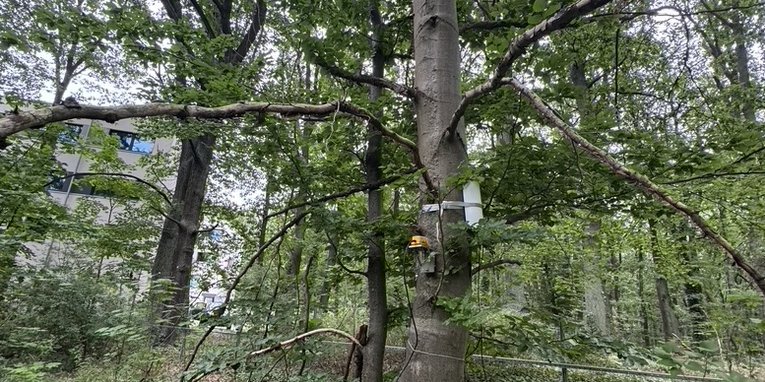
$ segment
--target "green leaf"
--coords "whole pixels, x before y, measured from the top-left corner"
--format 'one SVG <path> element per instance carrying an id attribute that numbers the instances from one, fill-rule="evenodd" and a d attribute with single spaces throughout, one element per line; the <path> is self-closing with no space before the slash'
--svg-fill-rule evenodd
<path id="1" fill-rule="evenodd" d="M 697 372 L 703 372 L 705 368 L 702 364 L 696 361 L 690 360 L 692 361 L 689 361 L 684 365 L 686 369 Z"/>
<path id="2" fill-rule="evenodd" d="M 539 14 L 532 14 L 528 16 L 527 21 L 529 25 L 536 25 L 540 23 L 542 21 L 543 17 Z"/>
<path id="3" fill-rule="evenodd" d="M 547 0 L 535 0 L 533 4 L 532 9 L 535 13 L 540 13 L 544 11 L 546 9 L 548 2 Z"/>

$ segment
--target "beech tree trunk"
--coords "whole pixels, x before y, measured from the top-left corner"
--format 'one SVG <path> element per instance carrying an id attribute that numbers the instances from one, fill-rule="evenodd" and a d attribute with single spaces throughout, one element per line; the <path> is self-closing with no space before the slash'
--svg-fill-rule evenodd
<path id="1" fill-rule="evenodd" d="M 367 331 L 366 343 L 363 349 L 362 382 L 383 382 L 383 367 L 387 329 L 387 307 L 385 245 L 384 236 L 380 229 L 373 225 L 371 234 L 368 240 L 367 279 L 368 305 L 368 313 L 369 321 Z M 366 183 L 371 184 L 376 184 L 382 180 L 382 171 L 381 166 L 383 139 L 381 132 L 374 130 L 369 130 L 366 152 L 364 162 L 366 173 Z M 373 28 L 372 41 L 374 53 L 373 60 L 372 75 L 379 78 L 384 76 L 385 58 L 380 46 L 383 24 L 376 0 L 370 0 L 370 20 Z M 367 221 L 372 224 L 376 223 L 382 216 L 383 210 L 382 189 L 376 188 L 369 191 L 367 203 Z M 369 96 L 370 102 L 376 102 L 380 96 L 382 89 L 378 86 L 370 86 Z"/>
<path id="2" fill-rule="evenodd" d="M 169 290 L 153 287 L 154 299 L 158 304 L 160 323 L 155 333 L 154 344 L 172 344 L 178 336 L 178 327 L 185 320 L 189 301 L 189 286 L 193 261 L 193 255 L 205 192 L 215 140 L 213 135 L 205 135 L 199 138 L 182 141 L 177 181 L 173 198 L 174 209 L 168 215 L 173 219 L 165 219 L 152 269 L 152 277 L 155 282 L 162 279 L 170 281 Z M 156 296 L 157 292 L 162 296 Z"/>
<path id="3" fill-rule="evenodd" d="M 464 124 L 460 123 L 454 135 L 444 134 L 460 101 L 460 58 L 456 6 L 453 0 L 413 0 L 414 19 L 415 85 L 418 96 L 416 100 L 417 130 L 419 155 L 434 186 L 439 188 L 439 198 L 448 201 L 462 201 L 461 189 L 447 189 L 447 178 L 457 173 L 459 166 L 466 162 L 467 154 L 464 139 Z M 450 314 L 436 304 L 439 299 L 464 297 L 469 291 L 471 280 L 469 250 L 466 240 L 460 239 L 449 227 L 455 223 L 464 222 L 464 211 L 460 209 L 445 209 L 440 212 L 420 213 L 418 221 L 419 229 L 429 240 L 431 250 L 435 251 L 435 273 L 425 273 L 419 265 L 416 270 L 416 290 L 412 308 L 413 318 L 410 323 L 404 363 L 400 381 L 463 381 L 464 377 L 467 331 L 458 325 L 445 323 Z M 426 203 L 440 203 L 431 194 L 422 183 L 422 194 Z"/>

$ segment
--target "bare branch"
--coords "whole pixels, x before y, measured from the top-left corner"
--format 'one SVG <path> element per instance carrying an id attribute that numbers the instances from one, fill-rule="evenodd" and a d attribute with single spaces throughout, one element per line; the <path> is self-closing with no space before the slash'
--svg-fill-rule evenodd
<path id="1" fill-rule="evenodd" d="M 483 264 L 477 266 L 471 270 L 471 277 L 478 273 L 482 271 L 497 267 L 503 265 L 522 265 L 521 261 L 510 259 L 502 259 Z"/>
<path id="2" fill-rule="evenodd" d="M 707 221 L 691 208 L 669 196 L 667 192 L 643 175 L 628 168 L 616 160 L 605 151 L 595 146 L 575 132 L 573 128 L 564 121 L 531 90 L 517 80 L 508 78 L 501 81 L 518 92 L 537 112 L 541 119 L 561 133 L 565 139 L 605 167 L 616 176 L 631 184 L 648 196 L 652 197 L 680 215 L 691 221 L 706 237 L 723 250 L 737 267 L 741 269 L 748 278 L 755 283 L 762 293 L 765 294 L 765 278 L 745 260 L 741 254 L 723 237 L 714 230 Z"/>
<path id="3" fill-rule="evenodd" d="M 558 12 L 515 38 L 510 45 L 494 71 L 487 81 L 476 87 L 466 92 L 459 104 L 445 133 L 450 137 L 454 137 L 458 125 L 469 105 L 480 97 L 493 91 L 502 86 L 502 79 L 511 67 L 514 61 L 522 55 L 527 48 L 544 37 L 565 27 L 577 18 L 593 11 L 607 4 L 613 0 L 580 0 Z"/>
<path id="4" fill-rule="evenodd" d="M 388 177 L 381 180 L 373 184 L 365 184 L 351 188 L 347 190 L 324 196 L 320 198 L 291 205 L 280 210 L 271 213 L 265 216 L 265 219 L 269 219 L 276 216 L 283 214 L 295 209 L 311 205 L 314 205 L 341 198 L 360 192 L 377 189 L 383 186 L 394 182 L 402 178 L 403 176 L 411 174 L 419 170 L 420 169 L 416 167 L 408 170 L 401 174 Z"/>
<path id="5" fill-rule="evenodd" d="M 122 173 L 104 172 L 78 172 L 76 173 L 72 173 L 62 177 L 58 177 L 50 181 L 43 185 L 43 189 L 47 187 L 58 181 L 80 176 L 102 176 L 119 177 L 130 178 L 136 181 L 149 187 L 157 193 L 166 201 L 168 205 L 172 205 L 172 202 L 168 195 L 163 192 L 160 188 L 153 184 L 144 180 L 141 178 L 134 175 Z"/>
<path id="6" fill-rule="evenodd" d="M 219 306 L 220 311 L 219 316 L 222 316 L 230 303 L 233 292 L 246 274 L 252 267 L 256 261 L 271 244 L 289 232 L 289 229 L 297 224 L 312 211 L 305 211 L 296 215 L 293 219 L 288 222 L 275 234 L 259 248 L 257 252 L 253 254 L 246 265 L 234 279 L 231 285 L 228 289 L 223 303 Z M 216 324 L 212 324 L 197 343 L 183 371 L 188 371 L 201 347 L 205 341 L 217 326 Z"/>
<path id="7" fill-rule="evenodd" d="M 728 172 L 724 173 L 716 172 L 706 173 L 701 175 L 695 176 L 688 178 L 668 181 L 662 182 L 658 182 L 659 184 L 672 185 L 691 182 L 698 180 L 725 177 L 737 177 L 755 175 L 765 175 L 765 171 L 742 171 L 738 172 Z"/>
<path id="8" fill-rule="evenodd" d="M 315 58 L 314 63 L 327 71 L 330 75 L 360 84 L 365 84 L 385 88 L 398 94 L 413 99 L 415 96 L 415 91 L 411 88 L 380 77 L 362 74 L 357 74 L 346 71 L 336 66 L 331 64 L 320 58 Z"/>
<path id="9" fill-rule="evenodd" d="M 240 63 L 243 61 L 247 53 L 257 37 L 265 21 L 267 9 L 266 3 L 262 0 L 257 0 L 255 5 L 255 9 L 252 12 L 250 24 L 246 33 L 233 53 L 233 57 L 228 58 L 229 62 Z"/>
<path id="10" fill-rule="evenodd" d="M 214 231 L 219 225 L 220 224 L 216 223 L 212 226 L 204 229 L 200 229 L 193 232 L 195 233 L 208 233 Z"/>
<path id="11" fill-rule="evenodd" d="M 414 142 L 385 128 L 379 120 L 361 108 L 345 102 L 341 101 L 323 104 L 277 104 L 262 102 L 245 102 L 216 107 L 205 107 L 193 105 L 153 103 L 142 105 L 110 106 L 93 106 L 85 105 L 75 108 L 61 105 L 20 112 L 16 114 L 10 114 L 0 119 L 0 140 L 27 129 L 38 128 L 48 124 L 78 118 L 101 120 L 112 123 L 122 119 L 161 116 L 174 116 L 180 118 L 221 119 L 238 117 L 249 114 L 262 113 L 277 113 L 287 117 L 295 115 L 325 116 L 336 114 L 351 115 L 367 121 L 372 127 L 381 131 L 384 136 L 405 147 L 409 151 L 416 152 L 416 146 Z"/>
<path id="12" fill-rule="evenodd" d="M 264 349 L 253 351 L 246 355 L 247 359 L 267 354 L 275 351 L 289 349 L 295 344 L 309 337 L 326 333 L 333 334 L 348 339 L 356 346 L 363 347 L 358 340 L 348 333 L 337 329 L 329 328 L 319 328 L 299 335 L 290 339 L 286 340 Z M 198 372 L 189 378 L 189 382 L 200 380 L 206 376 L 229 367 L 237 367 L 239 361 L 229 363 L 225 362 L 211 369 Z"/>
<path id="13" fill-rule="evenodd" d="M 327 333 L 333 334 L 344 337 L 356 345 L 356 346 L 363 347 L 361 343 L 354 337 L 348 333 L 337 329 L 329 328 L 320 328 L 299 335 L 295 337 L 272 346 L 271 347 L 255 351 L 248 354 L 248 357 L 253 357 L 263 355 L 281 349 L 287 349 L 299 341 L 318 334 Z"/>

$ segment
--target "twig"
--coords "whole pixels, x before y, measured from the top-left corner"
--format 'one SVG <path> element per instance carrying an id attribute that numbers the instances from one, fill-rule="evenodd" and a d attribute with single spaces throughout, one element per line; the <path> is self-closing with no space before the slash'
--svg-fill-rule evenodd
<path id="1" fill-rule="evenodd" d="M 134 175 L 122 173 L 106 172 L 79 172 L 66 175 L 62 177 L 58 177 L 44 184 L 42 188 L 46 188 L 51 185 L 59 181 L 74 177 L 97 176 L 104 176 L 119 177 L 130 178 L 136 181 L 149 187 L 157 193 L 166 201 L 168 205 L 172 205 L 172 202 L 168 195 L 164 193 L 161 189 L 155 185 L 151 183 L 146 181 L 139 177 Z"/>
<path id="2" fill-rule="evenodd" d="M 503 265 L 523 265 L 519 260 L 507 259 L 502 259 L 483 264 L 477 266 L 471 270 L 471 277 L 478 273 L 482 271 L 497 267 Z"/>
<path id="3" fill-rule="evenodd" d="M 227 291 L 224 301 L 220 307 L 220 315 L 222 316 L 230 303 L 232 294 L 235 289 L 241 281 L 244 276 L 255 263 L 256 261 L 268 247 L 278 239 L 287 233 L 289 229 L 301 221 L 306 216 L 311 212 L 309 211 L 304 211 L 283 226 L 281 230 L 275 234 L 266 242 L 258 250 L 250 259 L 244 268 L 236 277 Z M 188 371 L 202 345 L 216 327 L 216 325 L 212 324 L 195 346 L 190 358 L 183 371 Z"/>
<path id="4" fill-rule="evenodd" d="M 412 174 L 419 170 L 418 168 L 412 168 L 401 174 L 389 177 L 383 179 L 378 182 L 371 184 L 365 184 L 353 187 L 347 190 L 335 193 L 311 200 L 294 204 L 271 213 L 265 216 L 265 219 L 269 219 L 288 212 L 295 209 L 318 204 L 352 195 L 359 192 L 367 191 L 377 189 L 383 186 L 394 182 L 400 179 L 406 175 Z"/>

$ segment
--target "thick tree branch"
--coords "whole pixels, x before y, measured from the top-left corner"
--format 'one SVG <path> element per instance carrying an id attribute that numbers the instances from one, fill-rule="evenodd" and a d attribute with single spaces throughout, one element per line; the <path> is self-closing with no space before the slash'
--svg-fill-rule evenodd
<path id="1" fill-rule="evenodd" d="M 537 112 L 542 120 L 550 126 L 556 129 L 573 145 L 608 169 L 613 174 L 631 184 L 645 194 L 655 199 L 680 215 L 691 221 L 708 239 L 721 248 L 732 261 L 758 288 L 765 296 L 765 278 L 745 260 L 741 254 L 723 237 L 714 230 L 707 221 L 691 208 L 669 196 L 667 192 L 640 173 L 635 172 L 619 162 L 603 150 L 595 146 L 575 132 L 573 128 L 565 122 L 531 90 L 515 79 L 503 79 L 502 82 L 508 85 L 519 93 Z"/>
<path id="2" fill-rule="evenodd" d="M 227 58 L 227 62 L 232 63 L 241 63 L 244 59 L 247 53 L 257 37 L 265 21 L 267 9 L 266 3 L 262 0 L 258 0 L 252 14 L 250 24 L 246 33 L 243 37 L 235 51 L 233 51 L 233 57 Z"/>
<path id="3" fill-rule="evenodd" d="M 471 270 L 471 277 L 478 273 L 482 271 L 497 267 L 503 265 L 522 265 L 521 261 L 510 259 L 502 259 L 483 264 L 477 266 Z"/>
<path id="4" fill-rule="evenodd" d="M 511 67 L 514 61 L 522 55 L 527 48 L 544 37 L 567 26 L 574 20 L 607 4 L 613 0 L 581 0 L 563 9 L 517 37 L 512 41 L 505 54 L 487 81 L 476 87 L 466 92 L 457 108 L 447 129 L 448 136 L 453 137 L 460 121 L 469 105 L 482 96 L 491 92 L 502 86 L 502 79 Z"/>
<path id="5" fill-rule="evenodd" d="M 361 108 L 345 102 L 341 101 L 323 104 L 276 104 L 261 102 L 237 103 L 213 108 L 191 105 L 152 103 L 143 105 L 112 106 L 91 106 L 85 105 L 75 108 L 60 105 L 27 111 L 21 111 L 17 114 L 10 114 L 0 119 L 0 140 L 27 129 L 38 128 L 50 123 L 58 122 L 78 118 L 96 119 L 112 123 L 122 119 L 161 116 L 174 116 L 180 118 L 220 119 L 237 117 L 249 114 L 262 113 L 277 113 L 287 117 L 295 115 L 325 116 L 335 114 L 351 115 L 367 121 L 375 129 L 380 130 L 383 135 L 403 146 L 409 151 L 416 152 L 416 146 L 414 142 L 391 131 L 383 126 L 379 120 Z"/>
<path id="6" fill-rule="evenodd" d="M 327 71 L 330 75 L 360 84 L 365 84 L 384 88 L 398 94 L 412 99 L 415 97 L 415 93 L 414 89 L 408 87 L 380 77 L 362 74 L 356 74 L 348 72 L 317 57 L 313 62 Z"/>
<path id="7" fill-rule="evenodd" d="M 74 108 L 61 105 L 20 112 L 0 118 L 0 144 L 7 137 L 28 129 L 38 128 L 48 124 L 78 118 L 101 120 L 112 123 L 122 119 L 163 116 L 174 116 L 180 118 L 219 119 L 234 118 L 249 114 L 268 113 L 276 113 L 288 118 L 297 115 L 308 116 L 351 115 L 366 121 L 372 129 L 378 130 L 384 136 L 401 146 L 411 154 L 414 164 L 419 168 L 424 168 L 415 143 L 411 140 L 398 134 L 387 128 L 377 118 L 362 108 L 343 101 L 321 104 L 277 104 L 261 102 L 245 102 L 216 107 L 206 107 L 191 105 L 155 103 L 142 105 L 112 106 L 93 106 L 85 105 Z M 431 193 L 438 189 L 425 171 L 422 175 Z"/>
<path id="8" fill-rule="evenodd" d="M 190 0 L 192 6 L 199 17 L 202 23 L 207 36 L 212 39 L 216 36 L 216 31 L 212 27 L 203 9 L 197 0 Z"/>

